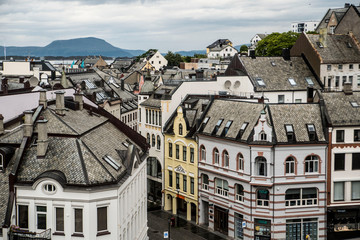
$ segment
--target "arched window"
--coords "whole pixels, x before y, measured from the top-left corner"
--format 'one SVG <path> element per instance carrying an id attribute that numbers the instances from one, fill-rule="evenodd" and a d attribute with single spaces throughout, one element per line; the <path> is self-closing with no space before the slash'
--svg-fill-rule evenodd
<path id="1" fill-rule="evenodd" d="M 263 131 L 262 130 L 259 134 L 259 137 L 260 141 L 266 141 L 267 139 L 267 134 Z"/>
<path id="2" fill-rule="evenodd" d="M 242 185 L 240 184 L 236 184 L 235 187 L 235 199 L 238 201 L 244 202 L 244 189 Z"/>
<path id="3" fill-rule="evenodd" d="M 150 135 L 151 134 L 147 133 L 147 143 L 150 144 Z"/>
<path id="4" fill-rule="evenodd" d="M 222 162 L 223 166 L 224 167 L 229 167 L 229 155 L 227 151 L 225 150 L 224 149 L 222 156 L 223 154 L 222 159 L 223 157 L 223 164 Z"/>
<path id="5" fill-rule="evenodd" d="M 179 135 L 183 135 L 183 128 L 182 124 L 179 124 Z"/>
<path id="6" fill-rule="evenodd" d="M 240 152 L 237 156 L 237 161 L 236 159 L 237 165 L 237 170 L 243 171 L 244 169 L 244 158 L 242 154 Z"/>
<path id="7" fill-rule="evenodd" d="M 200 147 L 200 160 L 202 161 L 206 161 L 206 150 L 204 146 L 202 144 Z"/>
<path id="8" fill-rule="evenodd" d="M 286 160 L 286 174 L 294 174 L 295 172 L 295 159 L 292 157 L 288 157 Z"/>
<path id="9" fill-rule="evenodd" d="M 156 135 L 152 134 L 152 147 L 155 147 L 155 136 Z"/>
<path id="10" fill-rule="evenodd" d="M 228 197 L 228 190 L 229 192 L 228 182 L 225 180 L 218 178 L 215 179 L 216 188 L 215 190 L 216 194 L 222 195 L 223 196 Z"/>
<path id="11" fill-rule="evenodd" d="M 318 157 L 314 155 L 309 155 L 311 156 L 306 157 L 305 162 L 305 173 L 317 173 L 319 169 L 319 159 Z"/>
<path id="12" fill-rule="evenodd" d="M 160 136 L 158 134 L 157 136 L 157 149 L 160 150 L 161 142 Z"/>
<path id="13" fill-rule="evenodd" d="M 218 166 L 219 162 L 219 152 L 217 148 L 214 148 L 213 153 L 213 164 L 217 164 Z"/>
<path id="14" fill-rule="evenodd" d="M 259 189 L 257 192 L 257 205 L 260 206 L 268 207 L 269 205 L 269 191 L 266 189 Z"/>
<path id="15" fill-rule="evenodd" d="M 203 173 L 201 177 L 202 181 L 202 189 L 208 191 L 209 187 L 208 184 L 209 186 L 209 180 L 208 175 L 204 174 Z"/>
<path id="16" fill-rule="evenodd" d="M 255 159 L 256 169 L 257 172 L 255 173 L 259 176 L 267 176 L 267 162 L 265 158 L 263 157 L 258 157 Z"/>
<path id="17" fill-rule="evenodd" d="M 173 144 L 170 142 L 168 142 L 168 145 L 169 149 L 167 150 L 169 150 L 168 154 L 170 158 L 173 156 Z"/>

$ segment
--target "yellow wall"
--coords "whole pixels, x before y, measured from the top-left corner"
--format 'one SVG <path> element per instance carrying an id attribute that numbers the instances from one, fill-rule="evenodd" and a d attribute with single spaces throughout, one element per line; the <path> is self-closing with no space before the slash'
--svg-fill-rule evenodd
<path id="1" fill-rule="evenodd" d="M 182 109 L 180 106 L 177 110 L 177 115 L 174 121 L 174 135 L 169 134 L 165 134 L 165 148 L 164 159 L 165 157 L 164 166 L 165 186 L 164 190 L 165 194 L 165 210 L 174 210 L 176 202 L 168 199 L 168 195 L 171 195 L 174 199 L 177 195 L 176 184 L 176 173 L 179 173 L 180 176 L 179 181 L 180 188 L 179 195 L 184 196 L 186 202 L 193 203 L 196 205 L 196 222 L 198 222 L 198 174 L 197 163 L 198 149 L 196 141 L 193 139 L 187 138 L 185 137 L 189 131 L 186 127 L 185 119 L 183 118 Z M 185 170 L 187 178 L 187 183 L 186 192 L 183 191 L 183 174 L 174 170 L 180 166 Z M 190 194 L 190 176 L 194 178 L 194 194 Z M 190 148 L 194 148 L 194 162 L 190 164 Z M 172 168 L 172 187 L 169 186 L 169 168 Z M 187 149 L 186 154 L 186 161 L 183 160 L 183 146 L 186 146 Z M 169 156 L 169 142 L 172 143 L 172 157 Z M 179 145 L 179 159 L 176 159 L 176 145 Z M 183 133 L 181 136 L 179 133 L 179 124 L 182 124 L 183 128 Z M 189 216 L 189 209 L 188 214 Z"/>

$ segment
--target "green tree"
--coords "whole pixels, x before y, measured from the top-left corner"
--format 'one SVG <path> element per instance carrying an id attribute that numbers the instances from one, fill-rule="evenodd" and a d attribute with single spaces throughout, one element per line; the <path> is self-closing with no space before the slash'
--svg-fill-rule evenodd
<path id="1" fill-rule="evenodd" d="M 151 52 L 156 52 L 159 50 L 155 49 L 150 49 L 144 53 L 143 54 L 136 57 L 136 62 L 139 62 L 140 59 L 143 58 L 147 57 Z"/>
<path id="2" fill-rule="evenodd" d="M 190 56 L 182 56 L 182 61 L 185 62 L 191 62 L 191 58 L 193 57 Z"/>
<path id="3" fill-rule="evenodd" d="M 245 45 L 241 45 L 240 50 L 241 54 L 243 52 L 246 52 L 247 54 L 248 50 L 248 46 L 244 44 Z"/>
<path id="4" fill-rule="evenodd" d="M 194 58 L 207 58 L 207 55 L 205 54 L 194 54 Z"/>
<path id="5" fill-rule="evenodd" d="M 290 32 L 278 33 L 276 32 L 269 35 L 260 41 L 258 43 L 255 51 L 257 56 L 281 56 L 283 47 L 284 48 L 288 48 L 290 49 L 295 43 L 297 39 L 300 34 L 289 31 Z"/>
<path id="6" fill-rule="evenodd" d="M 178 67 L 180 66 L 180 62 L 182 62 L 182 58 L 180 54 L 178 53 L 174 54 L 173 52 L 169 51 L 168 52 L 165 56 L 164 55 L 165 58 L 168 62 L 168 66 L 178 66 Z"/>

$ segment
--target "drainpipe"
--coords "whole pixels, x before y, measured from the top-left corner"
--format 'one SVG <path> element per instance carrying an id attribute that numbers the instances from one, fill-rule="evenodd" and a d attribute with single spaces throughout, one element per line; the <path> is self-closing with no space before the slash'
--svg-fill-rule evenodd
<path id="1" fill-rule="evenodd" d="M 253 193 L 253 188 L 251 184 L 250 185 L 250 221 L 252 221 L 252 228 L 250 229 L 254 229 L 254 221 L 252 213 L 253 203 L 252 199 L 253 201 L 252 195 L 253 197 L 252 191 Z M 250 181 L 251 183 L 251 179 L 253 175 L 252 168 L 252 148 L 250 145 Z M 254 235 L 254 231 L 253 234 L 251 235 Z"/>
<path id="2" fill-rule="evenodd" d="M 272 154 L 273 156 L 273 174 L 272 178 L 273 186 L 273 205 L 272 205 L 273 207 L 272 214 L 273 212 L 272 216 L 273 214 L 272 221 L 272 227 L 273 231 L 272 235 L 272 239 L 275 239 L 273 235 L 275 230 L 275 221 L 274 223 L 275 216 L 274 211 L 275 199 L 275 178 L 276 180 L 275 175 L 275 146 L 274 146 L 271 148 L 273 152 Z"/>

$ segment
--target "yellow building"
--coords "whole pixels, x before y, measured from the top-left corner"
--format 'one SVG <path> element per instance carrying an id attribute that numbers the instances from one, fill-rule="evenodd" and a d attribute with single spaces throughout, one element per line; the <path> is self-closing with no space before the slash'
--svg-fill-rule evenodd
<path id="1" fill-rule="evenodd" d="M 170 118 L 164 128 L 164 182 L 164 210 L 170 211 L 174 214 L 186 215 L 186 219 L 198 223 L 198 146 L 194 134 L 196 131 L 196 123 L 200 121 L 203 112 L 210 101 L 204 97 L 192 97 L 190 96 L 179 106 L 174 114 Z"/>

